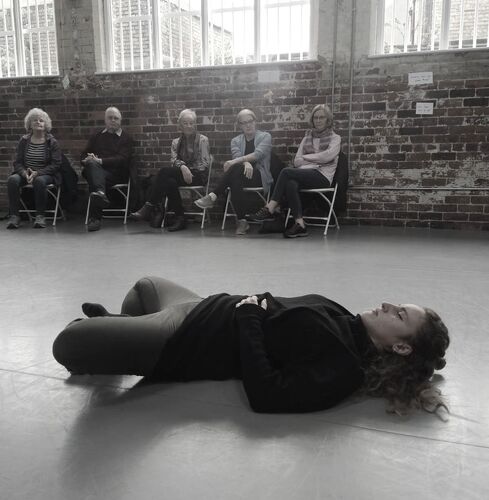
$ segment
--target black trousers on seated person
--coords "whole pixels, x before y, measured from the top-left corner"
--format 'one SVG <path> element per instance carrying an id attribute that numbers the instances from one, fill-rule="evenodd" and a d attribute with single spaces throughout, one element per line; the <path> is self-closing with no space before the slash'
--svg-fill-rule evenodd
<path id="1" fill-rule="evenodd" d="M 195 169 L 190 169 L 193 176 L 191 184 L 187 184 L 184 179 L 180 168 L 172 167 L 162 167 L 154 179 L 148 201 L 154 205 L 160 204 L 166 195 L 169 205 L 177 216 L 182 216 L 184 212 L 182 201 L 179 189 L 180 186 L 203 185 L 204 181 L 203 177 L 206 172 Z"/>
<path id="2" fill-rule="evenodd" d="M 33 185 L 34 197 L 36 213 L 38 215 L 44 215 L 47 205 L 47 185 L 56 183 L 54 177 L 50 175 L 40 175 L 34 178 Z M 27 180 L 22 176 L 18 174 L 12 174 L 8 179 L 7 183 L 9 204 L 9 215 L 19 215 L 20 203 L 20 187 L 27 185 Z"/>
<path id="3" fill-rule="evenodd" d="M 248 179 L 244 174 L 244 164 L 235 164 L 226 171 L 220 179 L 216 188 L 212 190 L 217 196 L 223 195 L 228 187 L 231 189 L 231 193 L 233 206 L 236 213 L 237 219 L 244 219 L 246 210 L 243 189 L 245 187 L 261 187 L 262 185 L 261 175 L 258 169 L 254 167 L 252 178 Z"/>
<path id="4" fill-rule="evenodd" d="M 122 304 L 121 313 L 129 316 L 121 317 L 106 316 L 75 320 L 66 327 L 56 338 L 53 345 L 53 354 L 56 360 L 74 374 L 124 374 L 144 376 L 151 375 L 155 366 L 166 343 L 177 330 L 190 312 L 202 299 L 197 294 L 171 281 L 157 277 L 146 277 L 139 280 L 127 294 Z"/>
<path id="5" fill-rule="evenodd" d="M 300 189 L 311 189 L 326 188 L 330 187 L 330 182 L 322 173 L 315 169 L 287 167 L 281 171 L 270 199 L 279 203 L 285 195 L 294 219 L 302 218 L 302 205 L 299 192 Z"/>
<path id="6" fill-rule="evenodd" d="M 128 183 L 128 174 L 125 168 L 121 167 L 121 173 L 116 173 L 105 169 L 96 160 L 88 160 L 84 165 L 82 172 L 83 177 L 88 181 L 89 193 L 97 191 L 102 191 L 106 193 L 109 188 L 118 183 Z M 90 211 L 90 216 L 99 219 L 102 217 L 102 210 L 100 207 L 96 207 L 91 204 Z"/>

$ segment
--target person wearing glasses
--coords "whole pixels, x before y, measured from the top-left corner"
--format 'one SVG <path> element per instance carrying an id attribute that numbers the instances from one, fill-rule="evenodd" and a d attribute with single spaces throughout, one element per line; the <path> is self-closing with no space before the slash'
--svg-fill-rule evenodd
<path id="1" fill-rule="evenodd" d="M 294 160 L 294 166 L 285 168 L 281 171 L 273 191 L 270 201 L 256 213 L 249 216 L 248 220 L 259 222 L 273 220 L 282 200 L 286 199 L 290 208 L 295 221 L 294 225 L 284 231 L 284 237 L 293 238 L 309 236 L 303 217 L 300 195 L 300 189 L 308 189 L 327 188 L 332 185 L 341 148 L 341 137 L 333 131 L 333 116 L 328 106 L 324 105 L 316 105 L 312 111 L 310 119 L 311 129 L 307 130 L 305 136 L 300 144 Z"/>
<path id="2" fill-rule="evenodd" d="M 226 192 L 227 188 L 231 189 L 233 206 L 237 217 L 236 235 L 245 235 L 249 229 L 249 225 L 245 218 L 245 201 L 243 193 L 243 187 L 262 187 L 267 194 L 273 182 L 273 178 L 270 170 L 271 146 L 271 135 L 267 132 L 256 129 L 256 116 L 254 112 L 248 109 L 242 109 L 237 116 L 237 122 L 243 133 L 231 139 L 231 149 L 232 159 L 226 161 L 223 165 L 224 174 L 215 189 L 207 195 L 195 201 L 196 205 L 202 209 L 209 209 L 213 207 L 218 197 Z"/>

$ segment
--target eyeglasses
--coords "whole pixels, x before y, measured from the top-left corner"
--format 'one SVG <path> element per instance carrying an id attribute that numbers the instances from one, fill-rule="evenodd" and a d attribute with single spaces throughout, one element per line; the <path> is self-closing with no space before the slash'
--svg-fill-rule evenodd
<path id="1" fill-rule="evenodd" d="M 244 126 L 249 125 L 253 123 L 254 123 L 255 120 L 253 119 L 249 119 L 251 120 L 242 121 L 238 121 L 239 125 Z"/>

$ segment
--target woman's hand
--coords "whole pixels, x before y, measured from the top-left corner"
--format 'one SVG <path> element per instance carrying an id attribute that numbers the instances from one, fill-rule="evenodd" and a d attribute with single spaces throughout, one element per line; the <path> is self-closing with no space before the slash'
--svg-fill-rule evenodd
<path id="1" fill-rule="evenodd" d="M 223 165 L 223 171 L 226 172 L 234 165 L 234 161 L 232 160 L 227 160 Z"/>
<path id="2" fill-rule="evenodd" d="M 244 175 L 247 179 L 251 179 L 253 176 L 253 167 L 250 162 L 245 162 L 244 165 L 244 172 L 243 170 Z"/>
<path id="3" fill-rule="evenodd" d="M 191 184 L 192 183 L 193 175 L 188 167 L 184 164 L 182 164 L 180 168 L 184 180 L 187 184 Z"/>
<path id="4" fill-rule="evenodd" d="M 236 304 L 236 308 L 237 308 L 245 304 L 252 304 L 260 307 L 265 310 L 267 310 L 267 303 L 266 299 L 264 299 L 259 303 L 258 304 L 258 299 L 256 295 L 252 296 L 249 296 L 243 299 L 238 303 Z"/>

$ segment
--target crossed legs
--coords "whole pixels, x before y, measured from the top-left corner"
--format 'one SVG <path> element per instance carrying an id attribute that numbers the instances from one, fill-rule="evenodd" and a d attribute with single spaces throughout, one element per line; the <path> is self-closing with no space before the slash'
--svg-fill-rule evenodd
<path id="1" fill-rule="evenodd" d="M 56 360 L 74 374 L 128 374 L 146 376 L 151 374 L 167 341 L 175 333 L 191 310 L 202 300 L 197 294 L 171 281 L 156 277 L 146 277 L 139 280 L 127 294 L 122 304 L 121 313 L 128 316 L 103 316 L 76 320 L 70 323 L 56 338 L 53 345 L 53 354 Z"/>

